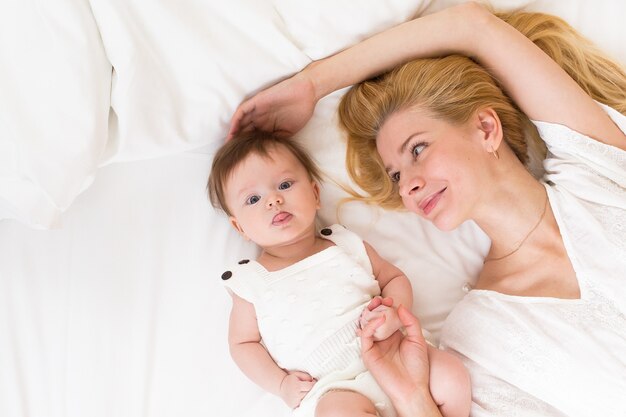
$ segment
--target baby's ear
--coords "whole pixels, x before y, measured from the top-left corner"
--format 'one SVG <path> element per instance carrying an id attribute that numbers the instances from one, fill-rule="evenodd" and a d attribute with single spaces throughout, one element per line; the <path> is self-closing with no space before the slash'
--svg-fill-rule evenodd
<path id="1" fill-rule="evenodd" d="M 229 220 L 229 221 L 232 227 L 246 240 L 250 240 L 248 236 L 245 233 L 243 229 L 236 218 L 237 217 L 231 216 L 230 215 Z"/>

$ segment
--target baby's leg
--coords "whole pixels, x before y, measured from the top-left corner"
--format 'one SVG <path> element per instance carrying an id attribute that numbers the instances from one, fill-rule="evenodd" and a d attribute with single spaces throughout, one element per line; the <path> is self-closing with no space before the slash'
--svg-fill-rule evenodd
<path id="1" fill-rule="evenodd" d="M 468 371 L 464 366 L 459 358 L 448 352 L 437 349 L 429 346 L 428 351 L 430 366 L 430 390 L 434 400 L 435 401 L 444 417 L 468 417 L 470 412 L 471 402 L 471 385 Z"/>
<path id="2" fill-rule="evenodd" d="M 378 415 L 374 405 L 368 398 L 357 392 L 339 390 L 337 391 L 331 391 L 323 395 L 318 402 L 315 413 L 315 417 L 369 417 Z"/>

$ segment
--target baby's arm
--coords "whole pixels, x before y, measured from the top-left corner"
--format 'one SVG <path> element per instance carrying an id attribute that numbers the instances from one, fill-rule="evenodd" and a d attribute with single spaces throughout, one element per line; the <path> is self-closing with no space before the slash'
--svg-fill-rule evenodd
<path id="1" fill-rule="evenodd" d="M 449 352 L 440 350 L 428 345 L 428 354 L 430 366 L 430 378 L 429 385 L 432 397 L 444 417 L 468 417 L 470 413 L 471 403 L 471 386 L 469 374 L 459 358 Z"/>
<path id="2" fill-rule="evenodd" d="M 261 344 L 261 338 L 258 328 L 255 309 L 253 305 L 231 292 L 233 302 L 229 326 L 229 345 L 231 355 L 236 363 L 248 378 L 267 391 L 281 397 L 289 407 L 294 408 L 298 406 L 303 398 L 310 390 L 316 381 L 308 374 L 304 372 L 283 370 L 276 364 L 267 351 Z"/>
<path id="3" fill-rule="evenodd" d="M 374 335 L 374 340 L 384 340 L 400 328 L 401 324 L 397 314 L 396 310 L 399 305 L 403 305 L 410 310 L 412 306 L 413 297 L 411 284 L 405 274 L 398 268 L 381 257 L 372 246 L 364 241 L 365 248 L 371 262 L 374 276 L 378 282 L 381 289 L 381 294 L 383 298 L 390 297 L 393 299 L 393 307 L 388 307 L 382 304 L 370 312 L 366 307 L 361 318 L 361 324 L 364 324 L 383 315 L 385 316 L 385 323 L 378 328 Z"/>

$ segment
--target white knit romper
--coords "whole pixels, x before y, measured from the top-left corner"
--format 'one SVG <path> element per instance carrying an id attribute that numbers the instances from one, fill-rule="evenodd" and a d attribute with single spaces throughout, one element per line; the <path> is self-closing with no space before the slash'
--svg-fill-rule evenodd
<path id="1" fill-rule="evenodd" d="M 363 242 L 357 235 L 340 225 L 333 225 L 320 231 L 320 236 L 332 241 L 335 245 L 278 271 L 269 272 L 256 261 L 243 260 L 222 275 L 224 285 L 236 294 L 254 305 L 262 342 L 278 366 L 286 370 L 307 372 L 318 381 L 292 414 L 299 417 L 313 417 L 317 402 L 322 395 L 330 390 L 349 390 L 358 392 L 369 398 L 375 405 L 379 414 L 384 417 L 396 417 L 390 401 L 366 370 L 360 356 L 360 341 L 356 334 L 359 316 L 373 296 L 380 295 L 380 288 L 372 273 L 372 267 Z"/>

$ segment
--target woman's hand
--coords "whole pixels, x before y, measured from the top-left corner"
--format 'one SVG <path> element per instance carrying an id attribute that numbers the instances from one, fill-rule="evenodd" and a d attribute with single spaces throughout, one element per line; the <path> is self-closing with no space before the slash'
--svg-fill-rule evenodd
<path id="1" fill-rule="evenodd" d="M 280 137 L 290 137 L 303 128 L 312 116 L 315 106 L 318 100 L 314 83 L 306 69 L 291 77 L 258 93 L 254 96 L 240 104 L 232 117 L 228 134 L 227 140 L 232 139 L 237 133 L 250 131 L 254 129 L 273 133 Z"/>
<path id="2" fill-rule="evenodd" d="M 317 381 L 312 376 L 307 373 L 299 371 L 288 371 L 288 372 L 283 379 L 280 386 L 280 396 L 287 405 L 292 409 L 298 407 L 305 396 L 312 388 Z"/>
<path id="3" fill-rule="evenodd" d="M 419 320 L 404 307 L 400 306 L 397 311 L 401 322 L 406 330 L 406 337 L 398 331 L 386 340 L 377 342 L 372 338 L 377 328 L 385 322 L 383 317 L 370 322 L 361 332 L 362 356 L 365 364 L 383 390 L 390 398 L 398 410 L 409 409 L 430 409 L 434 414 L 425 415 L 439 415 L 436 407 L 429 392 L 429 365 L 427 345 L 423 337 Z M 390 298 L 375 298 L 368 308 L 375 309 L 378 305 L 392 306 L 394 301 Z"/>

